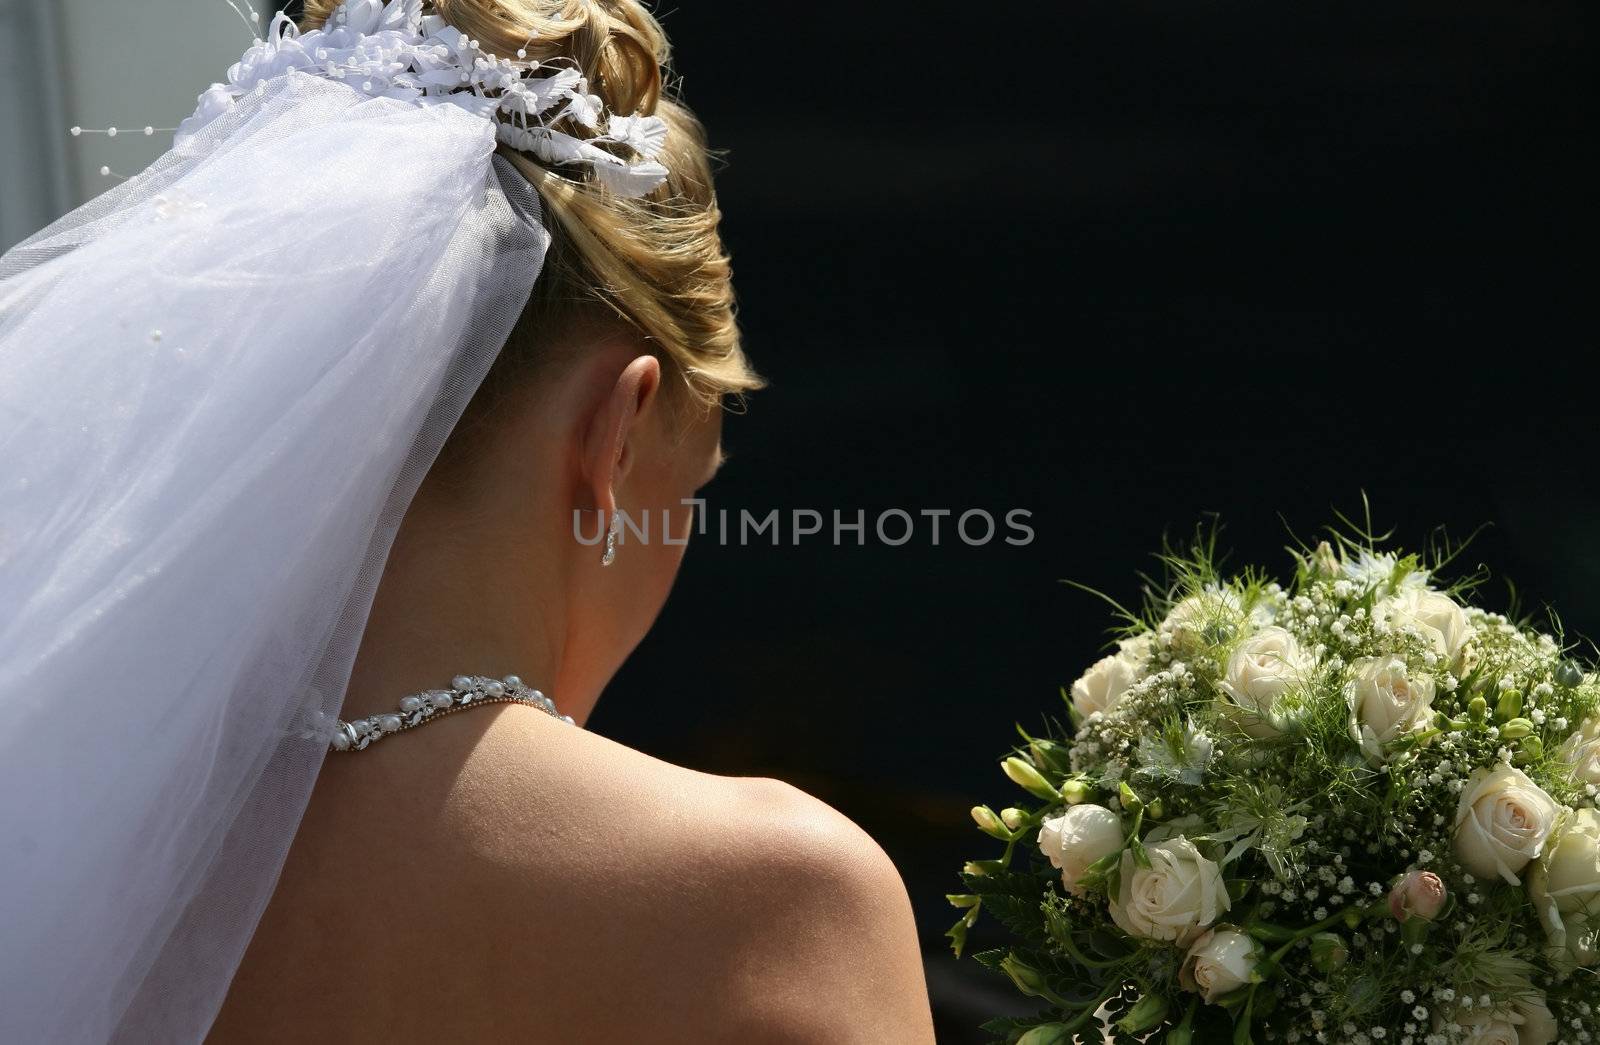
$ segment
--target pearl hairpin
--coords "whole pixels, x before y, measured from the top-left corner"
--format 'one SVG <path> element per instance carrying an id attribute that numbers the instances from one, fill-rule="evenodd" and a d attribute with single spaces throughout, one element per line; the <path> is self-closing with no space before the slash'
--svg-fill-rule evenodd
<path id="1" fill-rule="evenodd" d="M 70 136 L 79 137 L 86 134 L 98 134 L 113 138 L 125 132 L 115 126 L 103 128 L 87 128 L 75 125 L 69 129 Z M 138 133 L 147 137 L 152 136 L 159 130 L 166 132 L 175 132 L 177 128 L 157 128 L 146 124 L 141 130 L 126 133 Z"/>

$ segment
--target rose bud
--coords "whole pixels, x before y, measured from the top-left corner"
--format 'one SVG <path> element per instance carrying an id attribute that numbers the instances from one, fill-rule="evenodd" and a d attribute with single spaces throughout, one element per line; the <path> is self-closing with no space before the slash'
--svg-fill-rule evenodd
<path id="1" fill-rule="evenodd" d="M 1327 974 L 1332 972 L 1345 964 L 1348 959 L 1348 949 L 1343 939 L 1335 933 L 1321 932 L 1312 936 L 1310 942 L 1311 961 L 1320 972 Z"/>
<path id="2" fill-rule="evenodd" d="M 1049 988 L 1045 978 L 1040 971 L 1022 962 L 1013 951 L 998 965 L 1012 980 L 1019 991 L 1028 996 L 1036 997 Z"/>
<path id="3" fill-rule="evenodd" d="M 1395 919 L 1403 923 L 1414 915 L 1425 920 L 1433 920 L 1444 906 L 1448 894 L 1445 885 L 1436 874 L 1426 871 L 1412 871 L 1396 882 L 1389 895 L 1389 909 Z"/>
<path id="4" fill-rule="evenodd" d="M 978 827 L 985 833 L 1002 840 L 1009 840 L 1010 832 L 995 813 L 988 806 L 976 806 L 971 809 L 971 816 Z"/>
<path id="5" fill-rule="evenodd" d="M 1037 837 L 1037 844 L 1041 851 L 1062 874 L 1063 887 L 1076 896 L 1086 895 L 1080 881 L 1091 866 L 1102 859 L 1120 851 L 1124 846 L 1123 823 L 1116 814 L 1102 806 L 1091 804 L 1080 804 L 1068 808 L 1062 815 L 1045 819 Z"/>
<path id="6" fill-rule="evenodd" d="M 1082 780 L 1070 779 L 1064 782 L 1060 790 L 1063 799 L 1069 805 L 1076 805 L 1086 802 L 1089 798 L 1093 797 L 1095 792 L 1093 788 Z"/>
<path id="7" fill-rule="evenodd" d="M 1312 553 L 1310 564 L 1318 574 L 1330 578 L 1339 576 L 1342 571 L 1341 563 L 1338 555 L 1325 539 L 1319 543 Z"/>
<path id="8" fill-rule="evenodd" d="M 1247 934 L 1231 929 L 1225 928 L 1206 932 L 1192 945 L 1180 966 L 1178 978 L 1181 988 L 1201 995 L 1206 1003 L 1214 1004 L 1223 996 L 1251 982 L 1260 959 L 1259 948 L 1255 940 Z"/>
<path id="9" fill-rule="evenodd" d="M 1147 993 L 1118 1021 L 1117 1028 L 1130 1033 L 1134 1033 L 1151 1030 L 1159 1026 L 1167 1017 L 1170 1007 L 1168 999 L 1157 993 Z"/>
<path id="10" fill-rule="evenodd" d="M 1012 781 L 1035 796 L 1044 799 L 1054 799 L 1059 793 L 1036 768 L 1023 759 L 1013 756 L 1006 759 L 1001 763 L 1002 769 Z"/>

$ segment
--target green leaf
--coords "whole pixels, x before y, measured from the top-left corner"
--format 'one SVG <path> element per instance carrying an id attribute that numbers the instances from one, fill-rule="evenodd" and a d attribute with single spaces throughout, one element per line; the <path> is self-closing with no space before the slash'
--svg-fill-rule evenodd
<path id="1" fill-rule="evenodd" d="M 1051 875 L 1047 872 L 999 870 L 981 875 L 962 875 L 963 882 L 971 892 L 987 899 L 994 896 L 1005 895 L 1024 898 L 1036 903 L 1042 900 L 1049 887 Z"/>
<path id="2" fill-rule="evenodd" d="M 1107 896 L 1115 898 L 1119 893 L 1120 889 L 1121 868 L 1119 859 L 1118 864 L 1110 869 L 1104 876 L 1104 889 Z"/>
<path id="3" fill-rule="evenodd" d="M 1088 933 L 1089 946 L 1098 956 L 1109 959 L 1119 959 L 1127 957 L 1133 953 L 1128 941 L 1104 929 L 1095 929 Z"/>
<path id="4" fill-rule="evenodd" d="M 1102 988 L 1097 984 L 1084 980 L 1078 988 L 1065 988 L 1055 992 L 1055 999 L 1062 1008 L 1094 1010 L 1098 1008 L 1102 1000 Z"/>
<path id="5" fill-rule="evenodd" d="M 1029 745 L 1030 752 L 1037 761 L 1042 763 L 1052 770 L 1063 775 L 1072 774 L 1072 768 L 1069 749 L 1062 745 L 1046 739 L 1033 739 Z"/>
<path id="6" fill-rule="evenodd" d="M 1243 1009 L 1236 1021 L 1233 1038 L 1233 1045 L 1253 1045 L 1253 1038 L 1251 1032 L 1251 1024 L 1253 1020 L 1253 1005 L 1256 987 L 1251 987 Z"/>
<path id="7" fill-rule="evenodd" d="M 982 877 L 1006 869 L 1006 861 L 999 859 L 987 859 L 983 860 L 968 861 L 966 873 L 977 877 Z"/>
<path id="8" fill-rule="evenodd" d="M 1120 863 L 1121 852 L 1117 851 L 1101 858 L 1093 863 L 1080 875 L 1078 885 L 1085 890 L 1098 891 L 1106 886 L 1112 873 Z"/>
<path id="9" fill-rule="evenodd" d="M 968 931 L 968 919 L 964 916 L 959 920 L 944 934 L 951 942 L 951 946 L 955 957 L 960 958 L 967 939 Z"/>
<path id="10" fill-rule="evenodd" d="M 977 952 L 972 955 L 972 960 L 989 969 L 998 969 L 1000 963 L 1010 952 L 1008 948 L 996 948 Z"/>
<path id="11" fill-rule="evenodd" d="M 1259 828 L 1238 839 L 1219 862 L 1223 867 L 1232 863 L 1251 849 L 1257 846 L 1261 839 L 1261 833 Z"/>
<path id="12" fill-rule="evenodd" d="M 1041 936 L 1044 931 L 1044 920 L 1039 909 L 1039 901 L 1034 898 L 1024 898 L 1006 895 L 989 896 L 985 902 L 987 912 L 1013 933 L 1025 937 Z"/>

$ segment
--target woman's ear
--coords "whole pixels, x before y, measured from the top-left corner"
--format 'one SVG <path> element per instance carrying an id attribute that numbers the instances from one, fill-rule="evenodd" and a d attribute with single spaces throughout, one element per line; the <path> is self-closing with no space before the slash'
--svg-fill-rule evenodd
<path id="1" fill-rule="evenodd" d="M 596 508 L 609 515 L 617 510 L 615 492 L 637 459 L 637 443 L 656 405 L 661 383 L 660 362 L 655 356 L 641 355 L 628 362 L 605 393 L 590 421 L 584 445 L 584 479 Z"/>

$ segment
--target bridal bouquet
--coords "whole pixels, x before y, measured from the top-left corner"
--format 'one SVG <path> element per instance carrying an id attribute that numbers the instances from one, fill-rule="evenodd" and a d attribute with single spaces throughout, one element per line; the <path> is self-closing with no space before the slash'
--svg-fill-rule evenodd
<path id="1" fill-rule="evenodd" d="M 1539 1045 L 1600 1040 L 1600 682 L 1556 635 L 1465 603 L 1463 589 L 1442 586 L 1420 557 L 1380 552 L 1369 538 L 1339 538 L 1296 553 L 1296 575 L 1287 588 L 1255 572 L 1225 578 L 1212 567 L 1208 546 L 1168 557 L 1172 587 L 1125 620 L 1116 649 L 1063 692 L 1069 720 L 1021 742 L 1001 768 L 1032 800 L 972 810 L 980 830 L 1005 844 L 1001 855 L 965 865 L 965 891 L 948 899 L 965 913 L 949 933 L 959 956 L 981 911 L 1002 921 L 1014 942 L 974 956 L 1049 1006 L 1040 1016 L 987 1023 L 997 1040 L 1033 1045 L 1098 1039 L 1097 1012 L 1118 1039 L 1175 1043 L 1321 1042 L 1357 1045 Z"/>

